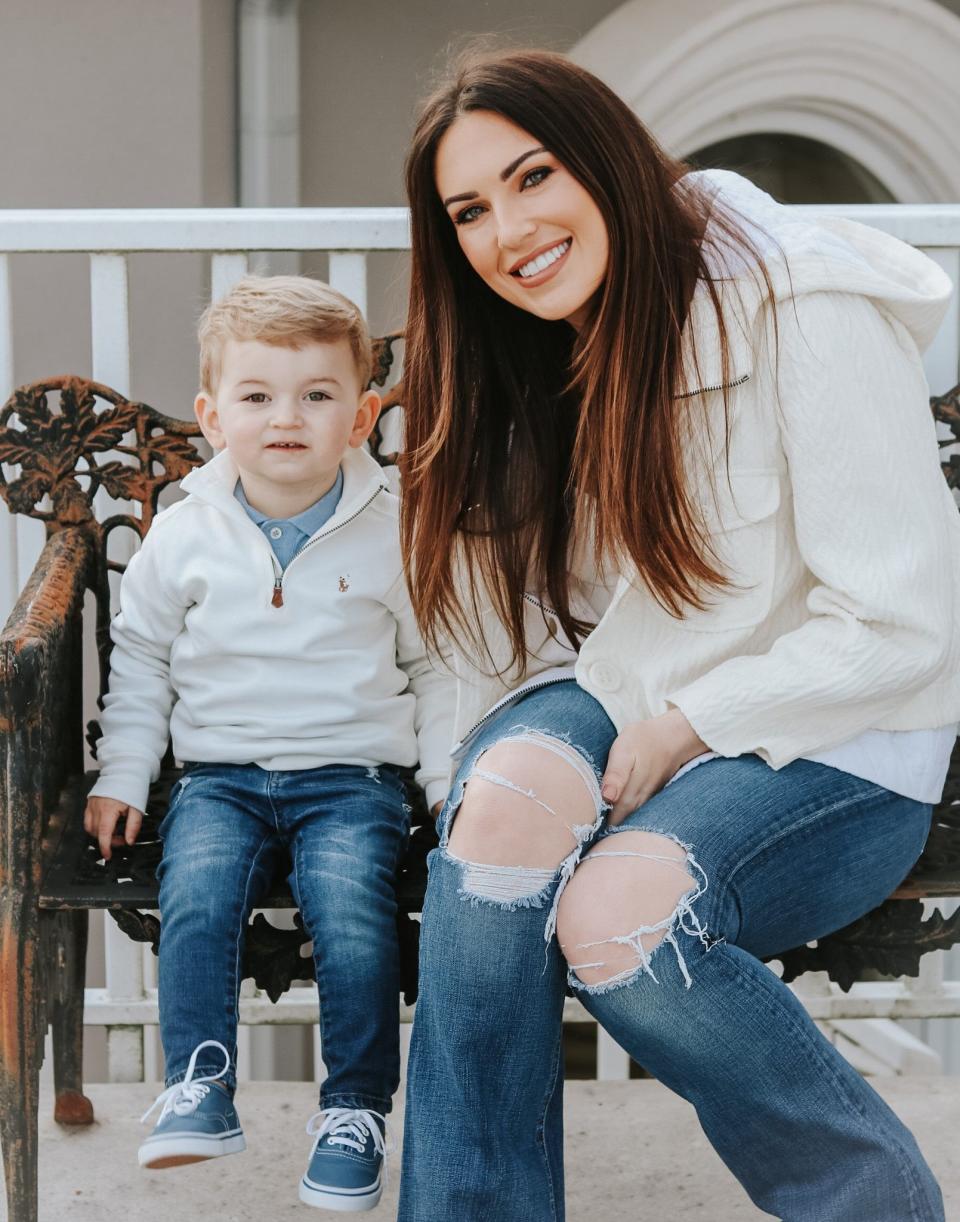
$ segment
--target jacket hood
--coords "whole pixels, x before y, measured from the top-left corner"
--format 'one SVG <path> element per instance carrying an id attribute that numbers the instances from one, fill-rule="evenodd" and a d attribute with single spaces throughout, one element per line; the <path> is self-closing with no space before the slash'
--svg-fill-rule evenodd
<path id="1" fill-rule="evenodd" d="M 921 352 L 930 344 L 940 325 L 953 290 L 947 274 L 930 258 L 898 239 L 859 223 L 784 207 L 743 177 L 729 171 L 713 170 L 691 173 L 682 180 L 684 185 L 713 196 L 715 208 L 723 208 L 746 233 L 764 260 L 777 303 L 803 294 L 826 291 L 858 294 L 868 298 L 907 328 Z M 762 276 L 738 253 L 719 241 L 707 253 L 723 303 L 730 353 L 727 381 L 737 381 L 749 374 L 753 366 L 752 337 L 754 317 L 771 293 Z M 686 328 L 686 394 L 721 385 L 723 378 L 717 322 L 707 285 L 701 282 L 695 291 Z M 694 345 L 698 362 L 692 362 Z"/>
<path id="2" fill-rule="evenodd" d="M 202 466 L 189 473 L 179 485 L 196 500 L 211 504 L 232 514 L 238 511 L 245 517 L 245 512 L 234 494 L 239 474 L 236 464 L 229 452 L 224 449 Z M 341 460 L 344 481 L 341 498 L 331 522 L 350 515 L 360 507 L 380 488 L 389 489 L 392 484 L 387 473 L 366 450 L 350 447 Z"/>

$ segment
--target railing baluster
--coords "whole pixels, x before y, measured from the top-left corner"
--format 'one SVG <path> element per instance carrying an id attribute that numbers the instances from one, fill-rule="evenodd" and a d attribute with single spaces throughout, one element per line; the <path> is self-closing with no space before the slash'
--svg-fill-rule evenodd
<path id="1" fill-rule="evenodd" d="M 0 547 L 4 551 L 0 563 L 0 613 L 5 621 L 17 598 L 21 585 L 19 578 L 17 522 L 15 516 L 10 514 L 5 504 L 0 503 Z M 10 284 L 9 256 L 0 253 L 0 402 L 6 401 L 14 386 L 12 322 L 12 306 Z"/>
<path id="2" fill-rule="evenodd" d="M 248 272 L 248 258 L 246 253 L 235 253 L 223 254 L 213 254 L 211 261 L 211 300 L 216 301 L 223 297 L 233 286 L 240 279 Z"/>
<path id="3" fill-rule="evenodd" d="M 111 918 L 105 924 L 106 993 L 109 1001 L 122 1002 L 139 1001 L 144 997 L 143 976 L 142 945 L 131 941 L 119 928 Z M 108 1080 L 114 1082 L 139 1082 L 144 1080 L 144 1031 L 142 1026 L 118 1025 L 107 1027 Z"/>
<path id="4" fill-rule="evenodd" d="M 630 1056 L 598 1023 L 596 1040 L 597 1050 L 597 1081 L 613 1081 L 628 1080 L 630 1075 Z"/>
<path id="5" fill-rule="evenodd" d="M 359 308 L 365 318 L 367 314 L 367 258 L 365 253 L 353 253 L 331 252 L 329 258 L 329 281 L 331 286 L 352 300 Z"/>
<path id="6" fill-rule="evenodd" d="M 91 324 L 92 377 L 126 396 L 131 394 L 127 259 L 121 254 L 92 254 L 90 260 Z M 105 925 L 106 990 L 110 1000 L 126 1001 L 141 1000 L 144 995 L 142 946 L 129 940 L 111 919 Z M 108 1076 L 111 1081 L 124 1082 L 142 1081 L 144 1074 L 144 1038 L 142 1026 L 115 1026 L 107 1029 Z M 116 506 L 101 492 L 95 500 L 97 515 L 102 517 Z M 123 544 L 133 542 L 124 535 Z"/>
<path id="7" fill-rule="evenodd" d="M 130 366 L 127 264 L 126 256 L 118 254 L 92 254 L 90 261 L 92 370 L 94 379 L 105 383 L 126 396 L 130 395 Z"/>

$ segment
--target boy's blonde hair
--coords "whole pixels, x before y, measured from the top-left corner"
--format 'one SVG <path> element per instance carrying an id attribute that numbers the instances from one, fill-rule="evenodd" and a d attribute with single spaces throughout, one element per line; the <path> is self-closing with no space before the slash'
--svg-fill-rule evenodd
<path id="1" fill-rule="evenodd" d="M 362 388 L 368 387 L 372 372 L 372 353 L 370 336 L 363 316 L 353 302 L 323 282 L 303 276 L 266 276 L 248 275 L 240 280 L 224 297 L 208 306 L 200 318 L 198 329 L 200 352 L 200 384 L 203 392 L 215 393 L 220 378 L 222 350 L 227 340 L 252 340 L 297 349 L 310 342 L 334 342 L 345 337 L 349 342 Z"/>

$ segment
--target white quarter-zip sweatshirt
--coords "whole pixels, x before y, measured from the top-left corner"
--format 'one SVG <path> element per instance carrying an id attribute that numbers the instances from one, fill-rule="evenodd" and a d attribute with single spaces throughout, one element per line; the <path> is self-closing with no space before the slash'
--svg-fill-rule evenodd
<path id="1" fill-rule="evenodd" d="M 120 583 L 120 614 L 113 620 L 110 686 L 101 720 L 103 736 L 97 748 L 102 772 L 92 792 L 144 809 L 150 782 L 157 777 L 169 734 L 178 760 L 255 764 L 274 771 L 336 764 L 414 766 L 430 805 L 446 796 L 454 702 L 453 677 L 431 665 L 415 623 L 402 568 L 398 531 L 398 499 L 387 473 L 363 450 L 349 449 L 342 462 L 344 487 L 336 512 L 282 571 L 267 541 L 233 494 L 239 472 L 226 451 L 181 481 L 187 497 L 159 514 Z"/>

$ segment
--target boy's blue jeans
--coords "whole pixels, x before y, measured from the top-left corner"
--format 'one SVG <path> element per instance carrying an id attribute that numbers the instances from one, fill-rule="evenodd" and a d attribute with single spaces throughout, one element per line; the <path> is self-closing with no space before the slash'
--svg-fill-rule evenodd
<path id="1" fill-rule="evenodd" d="M 322 1053 L 328 1074 L 321 1087 L 320 1106 L 369 1109 L 386 1115 L 399 1081 L 399 957 L 396 924 L 395 876 L 410 822 L 401 779 L 395 769 L 340 765 L 292 771 L 266 771 L 255 765 L 189 765 L 174 790 L 160 833 L 163 844 L 160 878 L 159 1012 L 168 1086 L 182 1079 L 195 1046 L 204 1040 L 218 1040 L 233 1054 L 229 1073 L 223 1080 L 231 1091 L 236 1087 L 236 1031 L 244 936 L 248 917 L 288 853 L 293 866 L 289 882 L 312 942 L 319 995 Z M 195 1076 L 215 1074 L 223 1068 L 214 1055 L 196 1067 Z"/>
<path id="2" fill-rule="evenodd" d="M 755 756 L 702 763 L 657 794 L 622 824 L 621 829 L 665 833 L 686 845 L 702 873 L 692 872 L 688 909 L 679 908 L 672 934 L 651 952 L 649 967 L 589 988 L 570 981 L 584 1005 L 639 1063 L 694 1106 L 708 1139 L 759 1208 L 786 1222 L 943 1222 L 941 1193 L 912 1136 L 883 1101 L 821 1034 L 793 993 L 760 960 L 844 926 L 882 901 L 898 885 L 923 849 L 931 808 L 821 764 L 799 760 L 776 772 Z M 420 983 L 409 1070 L 399 1222 L 560 1222 L 564 1216 L 561 1019 L 569 972 L 554 935 L 545 943 L 545 929 L 558 885 L 576 864 L 572 859 L 541 892 L 518 900 L 479 894 L 482 872 L 451 856 L 446 842 L 470 774 L 492 744 L 533 730 L 568 743 L 601 772 L 616 731 L 599 704 L 572 681 L 534 691 L 493 718 L 470 745 L 440 820 L 441 847 L 433 852 L 422 924 Z M 626 1156 L 617 1131 L 607 1133 L 611 1159 Z M 583 847 L 606 832 L 583 827 Z M 642 1147 L 629 1151 L 640 1173 L 646 1158 Z"/>

